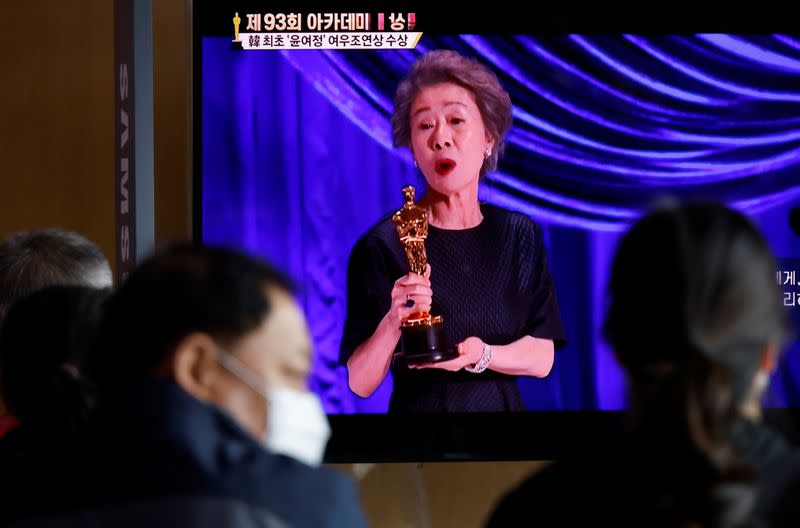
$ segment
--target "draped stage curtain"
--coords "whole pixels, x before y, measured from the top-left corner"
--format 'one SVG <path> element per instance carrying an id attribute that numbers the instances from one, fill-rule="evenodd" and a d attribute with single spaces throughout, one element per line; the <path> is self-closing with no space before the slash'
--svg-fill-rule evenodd
<path id="1" fill-rule="evenodd" d="M 725 35 L 667 36 L 461 36 L 422 38 L 416 50 L 338 51 L 334 50 L 235 52 L 226 38 L 204 38 L 202 74 L 202 231 L 205 242 L 235 245 L 262 256 L 290 274 L 300 287 L 299 298 L 308 316 L 316 354 L 312 384 L 330 412 L 385 412 L 391 390 L 391 375 L 371 398 L 362 399 L 349 392 L 345 369 L 337 364 L 339 342 L 345 317 L 345 277 L 349 250 L 364 231 L 403 204 L 400 190 L 406 183 L 425 188 L 407 150 L 393 147 L 389 122 L 394 90 L 414 59 L 430 49 L 449 48 L 480 60 L 495 71 L 514 102 L 514 122 L 500 166 L 481 186 L 480 199 L 529 214 L 542 224 L 569 344 L 557 353 L 554 371 L 547 378 L 519 380 L 529 409 L 619 409 L 625 405 L 623 377 L 600 333 L 605 300 L 604 287 L 612 254 L 621 229 L 663 196 L 719 199 L 750 215 L 765 233 L 776 254 L 785 259 L 800 258 L 800 241 L 790 232 L 786 217 L 800 194 L 800 39 L 782 35 L 745 37 Z M 773 403 L 800 405 L 794 344 L 774 380 Z M 653 302 L 643 284 L 642 308 Z"/>

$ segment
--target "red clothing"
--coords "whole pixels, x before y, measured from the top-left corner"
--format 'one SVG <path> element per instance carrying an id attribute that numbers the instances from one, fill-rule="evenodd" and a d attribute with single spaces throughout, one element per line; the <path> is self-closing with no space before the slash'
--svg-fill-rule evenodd
<path id="1" fill-rule="evenodd" d="M 18 425 L 19 421 L 13 416 L 9 414 L 5 414 L 0 417 L 0 438 L 4 437 L 7 433 Z"/>

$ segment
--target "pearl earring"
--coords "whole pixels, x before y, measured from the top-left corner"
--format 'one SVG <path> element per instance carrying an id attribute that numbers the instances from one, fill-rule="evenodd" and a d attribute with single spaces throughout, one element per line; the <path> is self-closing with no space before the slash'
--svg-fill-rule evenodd
<path id="1" fill-rule="evenodd" d="M 491 148 L 489 147 L 488 146 L 485 152 L 485 159 L 488 159 L 491 155 Z"/>
<path id="2" fill-rule="evenodd" d="M 418 168 L 418 163 L 416 159 L 414 157 L 413 164 L 415 168 Z"/>

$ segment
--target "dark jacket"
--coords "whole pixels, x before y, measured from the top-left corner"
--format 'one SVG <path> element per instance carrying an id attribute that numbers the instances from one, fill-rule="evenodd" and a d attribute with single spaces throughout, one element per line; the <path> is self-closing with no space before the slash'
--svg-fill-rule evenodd
<path id="1" fill-rule="evenodd" d="M 366 527 L 355 486 L 349 477 L 334 470 L 310 467 L 289 457 L 268 452 L 225 413 L 188 395 L 172 382 L 148 380 L 133 384 L 107 400 L 98 409 L 81 443 L 70 456 L 44 462 L 16 473 L 4 473 L 0 478 L 0 495 L 3 499 L 0 521 L 37 518 L 47 520 L 46 526 L 86 526 L 285 527 Z"/>
<path id="2" fill-rule="evenodd" d="M 643 442 L 628 436 L 620 442 L 554 464 L 534 474 L 502 498 L 489 517 L 487 528 L 527 526 L 564 528 L 605 526 L 626 527 L 717 527 L 758 528 L 774 526 L 775 507 L 780 491 L 793 475 L 800 473 L 800 453 L 773 430 L 764 425 L 742 420 L 731 429 L 731 442 L 756 476 L 750 480 L 705 489 L 702 483 L 715 480 L 708 464 L 696 455 L 685 452 L 681 454 L 674 444 L 659 441 Z M 697 524 L 681 524 L 686 517 L 697 520 Z"/>

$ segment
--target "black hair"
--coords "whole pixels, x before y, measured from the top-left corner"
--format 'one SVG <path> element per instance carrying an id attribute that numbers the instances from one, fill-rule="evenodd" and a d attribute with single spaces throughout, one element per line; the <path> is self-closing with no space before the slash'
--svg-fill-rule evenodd
<path id="1" fill-rule="evenodd" d="M 603 332 L 627 374 L 631 399 L 633 428 L 641 436 L 695 461 L 694 476 L 684 475 L 683 490 L 673 490 L 677 495 L 697 502 L 702 493 L 726 482 L 745 482 L 753 478 L 752 469 L 746 466 L 730 439 L 730 429 L 741 417 L 740 407 L 748 397 L 767 343 L 780 343 L 788 326 L 776 278 L 777 264 L 764 239 L 752 223 L 741 214 L 722 205 L 710 203 L 690 203 L 658 209 L 638 221 L 621 239 L 614 260 L 609 283 L 609 305 Z"/>
<path id="2" fill-rule="evenodd" d="M 42 289 L 16 302 L 11 308 L 0 332 L 0 392 L 9 411 L 28 429 L 55 435 L 50 440 L 55 443 L 58 437 L 72 437 L 80 432 L 88 416 L 92 401 L 91 386 L 86 381 L 82 372 L 88 351 L 92 348 L 99 327 L 103 305 L 109 294 L 109 290 L 77 286 L 51 286 Z"/>
<path id="3" fill-rule="evenodd" d="M 295 288 L 288 278 L 269 264 L 240 251 L 227 248 L 178 243 L 154 254 L 131 273 L 109 301 L 97 346 L 90 357 L 90 372 L 99 390 L 125 380 L 153 374 L 164 365 L 182 339 L 193 332 L 204 332 L 224 344 L 231 344 L 259 326 L 270 313 L 270 300 L 265 290 L 272 287 L 292 294 Z"/>

